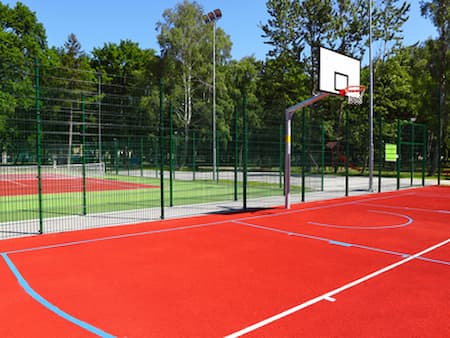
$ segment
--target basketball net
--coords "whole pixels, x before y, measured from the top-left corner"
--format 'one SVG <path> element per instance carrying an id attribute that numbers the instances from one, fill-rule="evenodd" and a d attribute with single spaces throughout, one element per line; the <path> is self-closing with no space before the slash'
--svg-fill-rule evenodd
<path id="1" fill-rule="evenodd" d="M 361 105 L 363 102 L 363 96 L 366 90 L 366 86 L 362 85 L 358 85 L 360 86 L 349 86 L 339 91 L 339 95 L 343 96 L 347 96 L 348 100 L 348 103 L 352 105 Z M 359 93 L 359 95 L 347 95 L 350 94 L 356 94 L 354 93 Z"/>

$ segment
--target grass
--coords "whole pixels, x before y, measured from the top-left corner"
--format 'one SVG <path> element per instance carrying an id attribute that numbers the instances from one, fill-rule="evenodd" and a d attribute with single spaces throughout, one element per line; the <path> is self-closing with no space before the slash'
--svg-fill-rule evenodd
<path id="1" fill-rule="evenodd" d="M 86 193 L 86 214 L 155 208 L 160 208 L 160 188 L 99 191 Z M 223 201 L 232 201 L 234 197 L 234 182 L 229 180 L 221 180 L 217 182 L 209 180 L 183 181 L 174 179 L 172 197 L 173 205 L 187 205 Z M 0 222 L 7 222 L 37 219 L 39 215 L 38 210 L 38 195 L 21 195 L 19 196 L 6 196 L 0 197 Z M 83 215 L 83 195 L 80 191 L 74 193 L 62 193 L 46 194 L 42 195 L 43 217 L 48 218 L 71 215 Z M 248 182 L 247 189 L 247 197 L 251 198 L 281 195 L 283 191 L 278 184 L 259 182 Z M 138 183 L 159 186 L 160 180 L 155 178 L 143 177 L 107 175 L 103 178 L 116 181 Z M 169 206 L 171 197 L 169 185 L 169 180 L 164 180 L 164 206 Z M 239 199 L 242 199 L 242 186 L 238 186 Z"/>

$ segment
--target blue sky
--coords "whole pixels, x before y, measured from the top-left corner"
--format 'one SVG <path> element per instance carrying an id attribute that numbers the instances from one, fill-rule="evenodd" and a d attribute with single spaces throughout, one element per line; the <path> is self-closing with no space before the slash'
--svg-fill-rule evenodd
<path id="1" fill-rule="evenodd" d="M 84 50 L 89 53 L 94 47 L 102 47 L 104 43 L 111 42 L 119 43 L 121 39 L 129 39 L 139 43 L 141 48 L 152 48 L 158 51 L 159 47 L 156 38 L 157 33 L 155 29 L 156 22 L 161 20 L 164 9 L 173 8 L 181 0 L 134 0 L 122 1 L 100 0 L 22 0 L 32 11 L 36 12 L 39 22 L 43 23 L 46 30 L 49 46 L 62 47 L 70 33 L 74 33 L 78 38 Z M 264 59 L 268 48 L 261 36 L 262 32 L 258 25 L 266 22 L 268 18 L 265 4 L 266 0 L 197 0 L 207 12 L 219 7 L 224 15 L 218 24 L 231 38 L 233 44 L 232 55 L 233 59 L 240 59 L 245 56 L 253 55 L 259 59 Z M 405 44 L 409 45 L 437 35 L 436 30 L 429 19 L 420 16 L 419 0 L 411 0 L 410 20 L 404 25 Z M 17 1 L 9 0 L 0 0 L 4 4 L 14 5 Z M 373 54 L 376 55 L 376 47 Z"/>

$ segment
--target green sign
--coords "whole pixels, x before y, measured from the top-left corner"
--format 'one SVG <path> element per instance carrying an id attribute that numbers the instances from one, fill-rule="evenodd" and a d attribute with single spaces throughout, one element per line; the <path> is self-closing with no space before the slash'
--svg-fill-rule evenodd
<path id="1" fill-rule="evenodd" d="M 395 144 L 385 144 L 385 161 L 392 162 L 396 162 L 397 158 L 397 145 Z"/>

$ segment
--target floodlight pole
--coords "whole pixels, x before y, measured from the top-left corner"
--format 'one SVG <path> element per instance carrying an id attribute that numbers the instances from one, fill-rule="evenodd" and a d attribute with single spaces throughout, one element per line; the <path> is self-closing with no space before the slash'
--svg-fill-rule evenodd
<path id="1" fill-rule="evenodd" d="M 373 190 L 373 181 L 374 159 L 374 154 L 373 131 L 373 114 L 374 116 L 373 109 L 373 72 L 372 49 L 372 0 L 369 0 L 369 57 L 370 79 L 370 108 L 369 117 L 369 191 L 372 192 Z"/>
<path id="2" fill-rule="evenodd" d="M 98 144 L 99 158 L 99 162 L 102 163 L 102 139 L 101 120 L 101 87 L 102 73 L 98 72 L 98 121 Z"/>
<path id="3" fill-rule="evenodd" d="M 212 138 L 213 146 L 213 151 L 212 155 L 213 159 L 213 181 L 216 181 L 217 177 L 217 161 L 216 156 L 217 158 L 216 121 L 216 21 L 220 19 L 222 16 L 220 9 L 215 9 L 214 11 L 210 12 L 206 15 L 206 22 L 211 22 L 213 26 L 213 57 L 212 55 L 213 60 L 212 81 L 213 100 L 212 105 L 212 130 L 213 134 Z"/>

